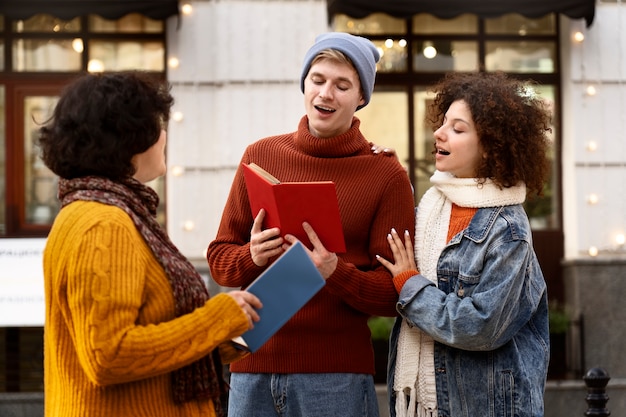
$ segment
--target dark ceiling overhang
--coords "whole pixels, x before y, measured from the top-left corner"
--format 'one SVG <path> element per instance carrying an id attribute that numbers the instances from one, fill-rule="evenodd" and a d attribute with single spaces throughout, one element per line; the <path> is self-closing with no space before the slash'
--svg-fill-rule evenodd
<path id="1" fill-rule="evenodd" d="M 452 18 L 466 13 L 478 15 L 483 18 L 491 18 L 511 13 L 521 14 L 529 18 L 537 18 L 550 13 L 562 14 L 574 19 L 584 18 L 588 27 L 592 24 L 595 12 L 595 0 L 327 0 L 328 18 L 332 19 L 335 14 L 345 14 L 354 18 L 363 18 L 373 13 L 384 13 L 399 18 L 409 18 L 416 14 L 427 13 L 443 19 Z"/>
<path id="2" fill-rule="evenodd" d="M 0 14 L 12 19 L 27 19 L 36 14 L 49 14 L 61 19 L 69 20 L 82 15 L 95 14 L 107 19 L 118 19 L 130 13 L 139 13 L 153 19 L 161 20 L 178 13 L 178 0 L 6 0 L 0 2 Z"/>

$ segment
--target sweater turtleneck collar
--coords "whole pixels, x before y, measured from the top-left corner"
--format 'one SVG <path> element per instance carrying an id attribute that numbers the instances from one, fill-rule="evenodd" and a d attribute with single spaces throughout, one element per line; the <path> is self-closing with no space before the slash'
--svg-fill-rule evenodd
<path id="1" fill-rule="evenodd" d="M 330 138 L 320 138 L 311 134 L 308 127 L 308 118 L 305 114 L 300 121 L 297 131 L 294 136 L 295 147 L 300 151 L 306 154 L 316 157 L 344 157 L 369 151 L 369 144 L 359 129 L 360 125 L 360 120 L 354 116 L 350 129 L 344 133 Z"/>

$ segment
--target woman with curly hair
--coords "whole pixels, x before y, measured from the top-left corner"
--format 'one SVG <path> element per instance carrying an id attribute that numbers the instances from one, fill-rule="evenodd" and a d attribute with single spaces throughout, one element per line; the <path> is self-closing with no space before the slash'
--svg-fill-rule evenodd
<path id="1" fill-rule="evenodd" d="M 391 416 L 434 416 L 543 417 L 543 398 L 549 357 L 548 305 L 545 281 L 533 248 L 531 229 L 523 205 L 527 195 L 540 194 L 549 172 L 548 160 L 550 113 L 544 101 L 535 94 L 530 86 L 500 73 L 450 73 L 434 87 L 436 97 L 430 109 L 430 120 L 434 125 L 434 152 L 436 171 L 431 180 L 433 186 L 425 193 L 417 208 L 414 246 L 407 230 L 402 238 L 393 228 L 388 238 L 394 257 L 393 263 L 381 257 L 380 262 L 392 272 L 399 297 L 397 308 L 399 315 L 392 332 L 388 382 Z"/>
<path id="2" fill-rule="evenodd" d="M 261 307 L 260 301 L 249 292 L 235 291 L 210 298 L 201 276 L 172 243 L 155 218 L 159 196 L 146 184 L 165 173 L 166 124 L 173 100 L 166 86 L 141 71 L 83 75 L 64 90 L 50 120 L 40 129 L 39 143 L 44 163 L 60 177 L 58 194 L 62 206 L 49 235 L 44 253 L 44 274 L 46 309 L 44 336 L 44 369 L 45 413 L 47 417 L 99 416 L 168 417 L 223 415 L 221 403 L 226 387 L 222 373 L 222 364 L 241 357 L 229 340 L 247 331 L 259 318 L 254 309 Z"/>

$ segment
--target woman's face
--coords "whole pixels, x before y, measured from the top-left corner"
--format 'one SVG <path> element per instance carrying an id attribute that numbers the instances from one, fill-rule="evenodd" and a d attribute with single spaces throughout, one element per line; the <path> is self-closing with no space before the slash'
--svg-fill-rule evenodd
<path id="1" fill-rule="evenodd" d="M 165 148 L 167 137 L 166 131 L 162 129 L 159 138 L 156 143 L 143 153 L 134 155 L 131 161 L 136 170 L 134 178 L 144 184 L 153 180 L 165 174 L 166 173 L 165 152 Z"/>
<path id="2" fill-rule="evenodd" d="M 476 176 L 477 167 L 483 155 L 483 151 L 470 110 L 464 100 L 458 100 L 452 103 L 445 115 L 442 126 L 434 132 L 436 151 L 435 157 L 437 170 L 450 173 L 459 178 L 472 178 Z"/>

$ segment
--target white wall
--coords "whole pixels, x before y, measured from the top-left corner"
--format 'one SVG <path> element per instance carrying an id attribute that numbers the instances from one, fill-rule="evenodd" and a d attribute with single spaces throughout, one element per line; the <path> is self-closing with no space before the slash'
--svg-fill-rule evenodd
<path id="1" fill-rule="evenodd" d="M 168 232 L 174 242 L 189 259 L 202 259 L 207 245 L 215 236 L 234 173 L 246 145 L 266 136 L 294 131 L 304 112 L 303 97 L 298 83 L 304 55 L 318 34 L 328 31 L 325 0 L 286 1 L 272 0 L 223 0 L 219 1 L 191 1 L 193 12 L 168 21 L 168 58 L 176 57 L 179 61 L 179 67 L 168 69 L 168 79 L 173 86 L 172 92 L 176 100 L 173 112 L 181 112 L 183 118 L 181 122 L 170 121 L 168 137 L 168 161 L 167 188 Z M 184 230 L 185 222 L 193 222 L 193 230 Z M 179 166 L 184 172 L 182 176 L 173 175 Z"/>
<path id="2" fill-rule="evenodd" d="M 568 259 L 586 257 L 590 247 L 598 247 L 601 257 L 623 256 L 626 252 L 616 242 L 617 236 L 626 233 L 626 5 L 606 3 L 598 3 L 594 23 L 587 29 L 582 21 L 570 21 L 564 28 L 562 35 L 564 100 L 563 105 L 563 142 L 564 228 L 566 243 L 566 255 Z M 573 41 L 573 34 L 577 31 L 583 32 L 585 39 L 581 42 Z M 589 204 L 588 199 L 592 193 L 598 196 L 598 204 Z M 587 86 L 593 86 L 597 93 L 592 96 L 587 93 Z M 597 145 L 595 152 L 589 149 L 590 141 Z"/>

